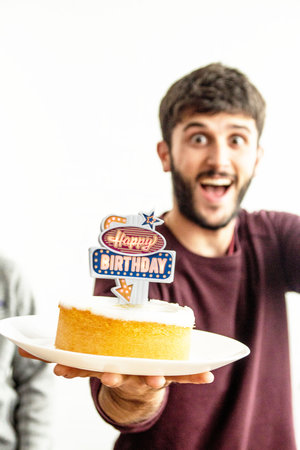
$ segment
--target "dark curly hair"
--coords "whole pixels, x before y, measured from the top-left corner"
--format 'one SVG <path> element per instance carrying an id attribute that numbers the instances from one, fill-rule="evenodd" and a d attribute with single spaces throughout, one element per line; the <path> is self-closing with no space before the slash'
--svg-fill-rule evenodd
<path id="1" fill-rule="evenodd" d="M 251 83 L 245 75 L 236 69 L 224 66 L 220 63 L 213 63 L 194 71 L 175 82 L 169 89 L 163 98 L 160 105 L 159 114 L 161 128 L 163 138 L 170 148 L 171 142 L 171 136 L 173 129 L 183 118 L 186 113 L 203 113 L 214 114 L 219 112 L 236 113 L 242 113 L 254 119 L 256 123 L 259 138 L 262 132 L 265 116 L 265 102 L 262 96 L 255 86 Z"/>

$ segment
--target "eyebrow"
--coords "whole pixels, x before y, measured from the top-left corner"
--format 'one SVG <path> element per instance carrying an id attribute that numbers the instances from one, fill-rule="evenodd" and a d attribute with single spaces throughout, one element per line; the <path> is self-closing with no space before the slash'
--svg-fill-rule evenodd
<path id="1" fill-rule="evenodd" d="M 188 130 L 190 128 L 194 127 L 203 128 L 207 128 L 207 126 L 205 123 L 197 122 L 190 122 L 184 127 L 184 131 Z M 233 124 L 228 126 L 229 129 L 241 129 L 251 133 L 251 131 L 247 126 L 243 125 L 242 125 Z"/>
<path id="2" fill-rule="evenodd" d="M 251 131 L 247 126 L 243 125 L 238 125 L 234 124 L 232 125 L 228 128 L 238 129 L 242 129 L 248 131 L 250 133 Z"/>
<path id="3" fill-rule="evenodd" d="M 204 124 L 199 122 L 192 122 L 188 123 L 184 128 L 184 132 L 185 131 L 190 128 L 193 127 L 200 127 L 204 128 L 208 127 Z"/>

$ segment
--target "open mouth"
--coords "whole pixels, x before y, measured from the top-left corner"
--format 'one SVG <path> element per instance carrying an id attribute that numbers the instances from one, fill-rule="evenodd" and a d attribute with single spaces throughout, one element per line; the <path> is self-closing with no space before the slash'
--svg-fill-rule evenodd
<path id="1" fill-rule="evenodd" d="M 200 184 L 203 190 L 210 196 L 218 198 L 224 196 L 231 186 L 232 186 L 233 182 L 232 178 L 224 177 L 217 177 L 219 178 L 211 177 L 205 177 L 200 180 Z"/>

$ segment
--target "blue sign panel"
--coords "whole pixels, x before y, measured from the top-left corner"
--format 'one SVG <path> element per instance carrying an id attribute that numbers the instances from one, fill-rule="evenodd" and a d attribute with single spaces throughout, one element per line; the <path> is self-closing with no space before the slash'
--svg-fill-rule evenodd
<path id="1" fill-rule="evenodd" d="M 117 253 L 105 248 L 92 248 L 89 250 L 90 254 L 90 263 L 91 275 L 96 278 L 132 278 L 141 279 L 154 282 L 169 282 L 173 281 L 175 260 L 175 252 L 163 250 L 151 255 L 139 256 Z"/>

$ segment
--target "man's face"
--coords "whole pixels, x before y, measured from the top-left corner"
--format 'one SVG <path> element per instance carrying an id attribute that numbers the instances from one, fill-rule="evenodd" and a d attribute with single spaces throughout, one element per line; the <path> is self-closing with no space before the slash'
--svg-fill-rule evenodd
<path id="1" fill-rule="evenodd" d="M 204 228 L 216 230 L 225 226 L 236 216 L 241 202 L 254 175 L 256 167 L 262 152 L 257 145 L 258 135 L 254 119 L 240 114 L 219 113 L 212 115 L 196 113 L 188 116 L 175 126 L 171 139 L 171 148 L 165 160 L 161 156 L 165 170 L 171 170 L 175 202 L 181 214 L 193 222 Z"/>

